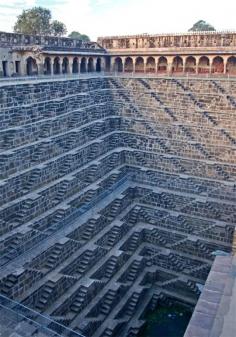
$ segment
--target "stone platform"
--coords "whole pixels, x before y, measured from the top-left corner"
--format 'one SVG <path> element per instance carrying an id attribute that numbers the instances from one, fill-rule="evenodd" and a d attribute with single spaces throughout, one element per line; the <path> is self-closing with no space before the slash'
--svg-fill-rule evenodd
<path id="1" fill-rule="evenodd" d="M 192 317 L 184 337 L 236 337 L 236 257 L 228 256 L 217 256 L 212 267 L 208 277 L 203 291 L 196 306 Z"/>

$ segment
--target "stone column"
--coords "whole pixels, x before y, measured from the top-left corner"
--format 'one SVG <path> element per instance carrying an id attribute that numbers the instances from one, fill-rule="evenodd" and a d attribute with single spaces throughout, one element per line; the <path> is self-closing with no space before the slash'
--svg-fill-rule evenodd
<path id="1" fill-rule="evenodd" d="M 86 56 L 85 63 L 85 73 L 89 72 L 88 71 L 88 59 Z"/>
<path id="2" fill-rule="evenodd" d="M 146 73 L 146 67 L 147 61 L 147 57 L 143 57 L 144 63 L 144 73 Z"/>
<path id="3" fill-rule="evenodd" d="M 123 70 L 122 73 L 126 72 L 125 71 L 125 57 L 121 57 L 122 61 Z"/>
<path id="4" fill-rule="evenodd" d="M 131 57 L 133 62 L 133 73 L 137 72 L 136 71 L 136 57 Z"/>
<path id="5" fill-rule="evenodd" d="M 50 60 L 50 75 L 53 76 L 53 65 L 54 63 L 52 57 Z"/>
<path id="6" fill-rule="evenodd" d="M 224 74 L 226 74 L 227 68 L 226 69 L 227 63 L 227 57 L 223 57 L 224 65 Z"/>
<path id="7" fill-rule="evenodd" d="M 106 61 L 104 57 L 101 57 L 101 72 L 105 72 L 106 70 Z"/>
<path id="8" fill-rule="evenodd" d="M 186 61 L 187 57 L 185 56 L 181 56 L 183 61 L 183 73 L 185 73 L 186 67 Z"/>
<path id="9" fill-rule="evenodd" d="M 168 74 L 172 74 L 172 66 L 174 57 L 170 56 L 172 57 L 167 57 L 167 72 Z"/>
<path id="10" fill-rule="evenodd" d="M 209 57 L 209 72 L 211 75 L 212 71 L 213 57 Z"/>
<path id="11" fill-rule="evenodd" d="M 15 72 L 15 63 L 12 61 L 9 62 L 8 72 L 8 76 L 12 76 Z"/>
<path id="12" fill-rule="evenodd" d="M 9 65 L 10 62 L 6 59 L 2 60 L 5 62 L 5 73 L 6 77 L 9 77 L 10 75 L 10 63 Z M 3 72 L 4 74 L 4 71 Z"/>
<path id="13" fill-rule="evenodd" d="M 58 61 L 59 67 L 59 73 L 57 74 L 61 75 L 62 73 L 62 62 L 63 62 L 61 58 L 59 58 L 59 63 Z"/>
<path id="14" fill-rule="evenodd" d="M 38 69 L 38 74 L 40 75 L 44 75 L 44 63 L 40 62 L 41 63 L 37 63 Z"/>
<path id="15" fill-rule="evenodd" d="M 113 57 L 111 57 L 110 61 L 110 65 L 111 69 L 110 70 L 111 72 L 115 71 L 115 58 Z"/>
<path id="16" fill-rule="evenodd" d="M 2 62 L 0 62 L 0 77 L 3 77 L 3 69 Z"/>
<path id="17" fill-rule="evenodd" d="M 73 72 L 73 58 L 69 58 L 68 67 L 68 74 L 72 74 Z"/>
<path id="18" fill-rule="evenodd" d="M 200 57 L 198 55 L 196 58 L 195 56 L 196 62 L 196 66 L 195 73 L 198 74 L 199 70 L 198 71 Z"/>
<path id="19" fill-rule="evenodd" d="M 161 57 L 155 57 L 155 72 L 158 73 L 159 59 Z"/>
<path id="20" fill-rule="evenodd" d="M 21 66 L 22 76 L 27 76 L 27 65 L 26 58 L 23 58 L 21 62 Z"/>

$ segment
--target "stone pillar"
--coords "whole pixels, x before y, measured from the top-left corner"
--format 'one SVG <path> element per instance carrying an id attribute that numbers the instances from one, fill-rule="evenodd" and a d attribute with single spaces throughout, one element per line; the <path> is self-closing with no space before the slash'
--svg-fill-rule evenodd
<path id="1" fill-rule="evenodd" d="M 144 73 L 146 73 L 147 57 L 143 57 L 144 63 Z"/>
<path id="2" fill-rule="evenodd" d="M 8 72 L 8 76 L 12 76 L 15 72 L 15 65 L 13 61 L 10 61 L 9 63 Z"/>
<path id="3" fill-rule="evenodd" d="M 54 64 L 52 57 L 50 60 L 50 74 L 52 77 L 54 73 L 53 70 L 53 62 Z"/>
<path id="4" fill-rule="evenodd" d="M 172 74 L 172 66 L 174 57 L 170 56 L 172 57 L 167 57 L 167 72 L 168 74 Z"/>
<path id="5" fill-rule="evenodd" d="M 69 58 L 68 65 L 68 74 L 72 74 L 73 72 L 73 58 Z"/>
<path id="6" fill-rule="evenodd" d="M 18 73 L 21 77 L 23 74 L 23 69 L 22 64 L 23 66 L 23 61 L 21 60 L 19 60 L 19 72 Z"/>
<path id="7" fill-rule="evenodd" d="M 44 75 L 44 63 L 40 62 L 41 63 L 37 63 L 38 69 L 38 75 Z"/>
<path id="8" fill-rule="evenodd" d="M 25 58 L 23 58 L 21 62 L 22 77 L 23 76 L 27 76 L 27 63 Z"/>
<path id="9" fill-rule="evenodd" d="M 198 74 L 199 70 L 198 71 L 200 57 L 198 56 L 199 57 L 195 57 L 196 61 L 196 66 L 195 73 Z"/>
<path id="10" fill-rule="evenodd" d="M 104 57 L 101 57 L 101 72 L 105 72 L 106 70 L 106 61 Z"/>
<path id="11" fill-rule="evenodd" d="M 125 71 L 125 57 L 120 58 L 122 59 L 123 70 L 122 73 L 126 72 Z"/>
<path id="12" fill-rule="evenodd" d="M 213 57 L 209 57 L 209 72 L 211 75 L 212 71 Z"/>
<path id="13" fill-rule="evenodd" d="M 226 69 L 227 63 L 227 57 L 223 57 L 224 65 L 224 74 L 226 74 L 227 68 Z"/>
<path id="14" fill-rule="evenodd" d="M 131 57 L 133 62 L 133 73 L 137 72 L 136 71 L 136 57 Z"/>
<path id="15" fill-rule="evenodd" d="M 183 61 L 183 73 L 185 73 L 186 67 L 186 61 L 187 57 L 185 56 L 181 56 Z"/>
<path id="16" fill-rule="evenodd" d="M 158 73 L 159 59 L 161 57 L 156 57 L 155 60 L 155 72 Z"/>
<path id="17" fill-rule="evenodd" d="M 59 73 L 57 73 L 61 75 L 62 73 L 62 62 L 63 62 L 61 58 L 59 58 L 59 63 L 58 61 L 59 67 Z"/>
<path id="18" fill-rule="evenodd" d="M 110 62 L 111 70 L 110 68 L 111 72 L 113 72 L 115 71 L 115 57 L 111 57 L 111 64 Z"/>
<path id="19" fill-rule="evenodd" d="M 84 65 L 85 63 L 85 73 L 89 72 L 88 71 L 88 58 L 86 58 L 85 61 Z"/>
<path id="20" fill-rule="evenodd" d="M 0 77 L 3 77 L 3 66 L 1 61 L 0 64 Z"/>

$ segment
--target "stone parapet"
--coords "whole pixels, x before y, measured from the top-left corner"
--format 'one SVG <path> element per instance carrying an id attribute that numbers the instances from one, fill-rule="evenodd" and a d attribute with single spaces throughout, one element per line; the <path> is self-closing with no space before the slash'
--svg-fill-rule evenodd
<path id="1" fill-rule="evenodd" d="M 205 48 L 218 47 L 236 47 L 236 32 L 188 32 L 190 33 L 151 35 L 146 34 L 140 35 L 119 36 L 107 37 L 102 37 L 98 38 L 98 42 L 105 48 L 109 50 L 118 49 L 130 49 L 151 48 L 149 49 L 158 48 L 196 48 L 201 47 Z"/>
<path id="2" fill-rule="evenodd" d="M 39 46 L 56 47 L 84 49 L 102 49 L 96 42 L 86 42 L 81 40 L 68 38 L 64 37 L 44 36 L 36 35 L 29 35 L 25 34 L 13 33 L 0 32 L 0 47 L 5 48 L 16 46 L 30 46 L 34 45 Z"/>

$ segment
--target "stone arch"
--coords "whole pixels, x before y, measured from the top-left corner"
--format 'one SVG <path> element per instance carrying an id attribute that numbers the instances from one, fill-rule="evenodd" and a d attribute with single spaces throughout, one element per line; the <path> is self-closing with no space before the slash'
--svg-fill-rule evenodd
<path id="1" fill-rule="evenodd" d="M 72 73 L 79 73 L 79 64 L 78 59 L 76 56 L 73 60 L 72 67 Z"/>
<path id="2" fill-rule="evenodd" d="M 92 57 L 89 57 L 88 62 L 88 72 L 94 72 L 94 61 Z"/>
<path id="3" fill-rule="evenodd" d="M 174 73 L 178 73 L 183 72 L 183 59 L 179 56 L 175 56 L 177 57 L 174 57 L 172 64 L 172 72 Z"/>
<path id="4" fill-rule="evenodd" d="M 195 73 L 196 71 L 196 58 L 192 56 L 188 56 L 186 59 L 185 66 L 185 72 L 191 73 Z"/>
<path id="5" fill-rule="evenodd" d="M 208 57 L 204 56 L 203 56 L 201 57 L 200 58 L 198 64 L 198 73 L 209 73 L 210 71 L 210 61 Z"/>
<path id="6" fill-rule="evenodd" d="M 156 65 L 155 58 L 153 57 L 149 57 L 147 58 L 146 67 L 146 72 L 149 73 L 155 73 L 156 71 Z"/>
<path id="7" fill-rule="evenodd" d="M 101 58 L 99 58 L 101 57 L 97 58 L 96 63 L 96 72 L 101 72 Z"/>
<path id="8" fill-rule="evenodd" d="M 46 57 L 44 63 L 44 74 L 46 75 L 50 75 L 51 73 L 51 69 L 52 65 L 51 63 L 51 59 L 50 57 Z"/>
<path id="9" fill-rule="evenodd" d="M 222 57 L 218 56 L 214 58 L 212 64 L 212 73 L 223 73 L 224 71 L 224 61 Z"/>
<path id="10" fill-rule="evenodd" d="M 53 73 L 56 74 L 60 74 L 60 59 L 61 58 L 57 57 L 54 59 L 53 68 Z"/>
<path id="11" fill-rule="evenodd" d="M 234 56 L 232 56 L 228 58 L 226 66 L 226 72 L 230 74 L 235 74 L 236 76 L 236 57 Z"/>
<path id="12" fill-rule="evenodd" d="M 143 57 L 137 57 L 135 61 L 135 72 L 142 73 L 144 73 L 144 61 Z"/>
<path id="13" fill-rule="evenodd" d="M 125 60 L 124 69 L 125 72 L 132 72 L 134 71 L 134 67 L 133 60 L 131 57 L 127 57 Z"/>
<path id="14" fill-rule="evenodd" d="M 121 58 L 120 57 L 116 57 L 118 58 L 115 58 L 114 67 L 114 71 L 117 72 L 123 72 L 123 62 Z"/>
<path id="15" fill-rule="evenodd" d="M 84 56 L 81 60 L 80 68 L 80 72 L 82 73 L 86 73 L 87 69 L 86 68 L 86 59 Z"/>
<path id="16" fill-rule="evenodd" d="M 67 74 L 69 71 L 69 61 L 67 57 L 65 57 L 63 58 L 62 67 L 62 72 L 63 74 Z"/>
<path id="17" fill-rule="evenodd" d="M 28 57 L 26 60 L 26 72 L 28 76 L 38 75 L 38 67 L 37 63 L 35 59 L 31 57 Z"/>
<path id="18" fill-rule="evenodd" d="M 159 58 L 158 63 L 158 72 L 163 73 L 163 72 L 167 72 L 167 64 L 168 66 L 167 58 L 162 56 L 162 57 Z"/>

